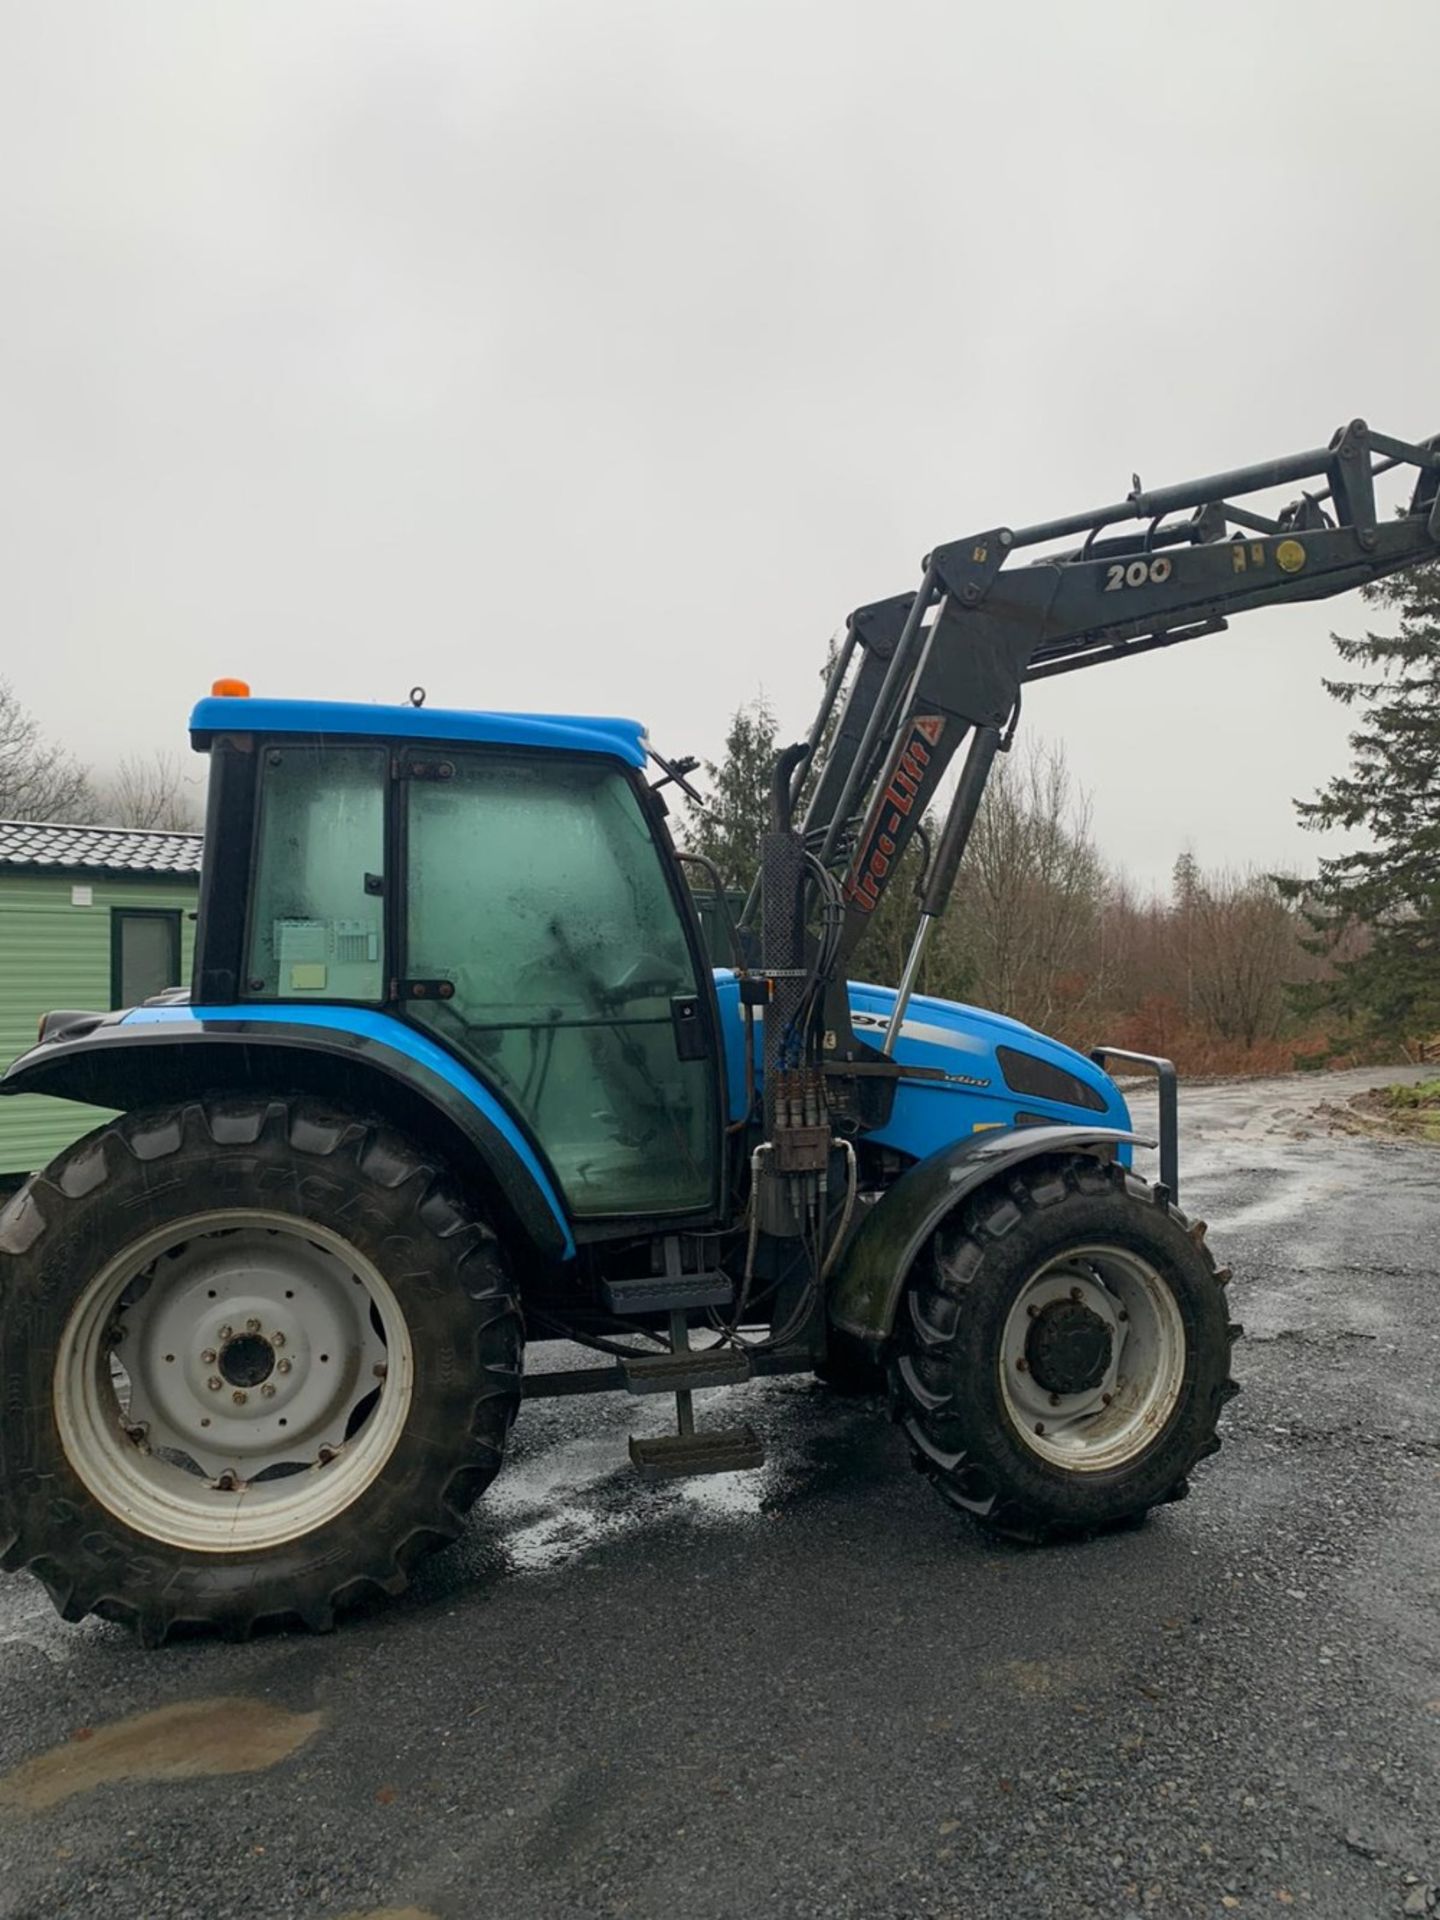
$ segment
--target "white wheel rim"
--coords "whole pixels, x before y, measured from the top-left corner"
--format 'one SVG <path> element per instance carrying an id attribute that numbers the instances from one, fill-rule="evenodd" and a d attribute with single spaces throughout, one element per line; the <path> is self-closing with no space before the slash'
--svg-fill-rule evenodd
<path id="1" fill-rule="evenodd" d="M 70 1465 L 97 1501 L 136 1532 L 176 1547 L 209 1553 L 253 1554 L 314 1532 L 354 1503 L 385 1466 L 405 1427 L 413 1392 L 414 1358 L 406 1323 L 395 1294 L 375 1266 L 335 1232 L 287 1215 L 254 1210 L 202 1214 L 157 1230 L 119 1253 L 87 1284 L 68 1319 L 55 1361 L 53 1401 L 59 1436 Z"/>
<path id="2" fill-rule="evenodd" d="M 1133 1251 L 1115 1246 L 1082 1246 L 1053 1257 L 1024 1283 L 1006 1319 L 999 1374 L 1005 1408 L 1027 1448 L 1049 1462 L 1076 1472 L 1097 1472 L 1126 1465 L 1151 1446 L 1174 1412 L 1183 1388 L 1186 1362 L 1186 1333 L 1175 1297 L 1154 1266 Z M 1061 1312 L 1090 1315 L 1084 1334 L 1095 1352 L 1093 1375 L 1073 1390 L 1054 1391 L 1062 1382 L 1046 1373 L 1042 1330 Z"/>

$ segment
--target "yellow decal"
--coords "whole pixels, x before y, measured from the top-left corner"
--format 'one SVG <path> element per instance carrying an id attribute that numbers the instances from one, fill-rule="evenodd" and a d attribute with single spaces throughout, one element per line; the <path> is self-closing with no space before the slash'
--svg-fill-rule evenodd
<path id="1" fill-rule="evenodd" d="M 1001 1129 L 1008 1124 L 1004 1121 L 994 1121 L 990 1122 L 977 1122 L 972 1124 L 972 1132 L 988 1130 Z"/>
<path id="2" fill-rule="evenodd" d="M 1288 573 L 1298 572 L 1306 562 L 1306 552 L 1301 542 L 1294 539 L 1281 540 L 1276 549 L 1276 562 L 1282 570 Z"/>
<path id="3" fill-rule="evenodd" d="M 1252 564 L 1257 567 L 1263 566 L 1265 562 L 1265 547 L 1261 541 L 1251 542 L 1250 553 Z"/>
<path id="4" fill-rule="evenodd" d="M 1237 541 L 1232 544 L 1232 568 L 1235 573 L 1243 573 L 1247 568 L 1246 552 L 1243 542 Z"/>
<path id="5" fill-rule="evenodd" d="M 322 963 L 302 963 L 291 966 L 291 990 L 296 992 L 305 991 L 323 991 L 327 983 L 327 966 Z"/>
<path id="6" fill-rule="evenodd" d="M 988 548 L 984 545 L 976 545 L 972 551 L 972 563 L 983 564 L 987 560 Z"/>

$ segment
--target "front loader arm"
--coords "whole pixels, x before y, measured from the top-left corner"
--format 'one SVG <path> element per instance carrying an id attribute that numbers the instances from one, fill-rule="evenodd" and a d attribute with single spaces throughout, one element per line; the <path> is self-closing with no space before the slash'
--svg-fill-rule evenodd
<path id="1" fill-rule="evenodd" d="M 1339 431 L 1326 448 L 1148 493 L 1137 486 L 1121 503 L 1019 530 L 1000 528 L 938 547 L 927 559 L 919 592 L 862 609 L 850 619 L 850 637 L 862 657 L 803 827 L 822 860 L 842 871 L 846 910 L 841 962 L 856 946 L 959 745 L 969 736 L 969 754 L 924 886 L 922 927 L 942 911 L 1003 730 L 1013 727 L 1026 683 L 1224 630 L 1229 615 L 1263 606 L 1328 597 L 1440 555 L 1440 437 L 1417 445 L 1374 433 L 1358 421 Z M 1375 475 L 1403 464 L 1419 474 L 1408 509 L 1396 519 L 1377 517 Z M 1235 500 L 1306 479 L 1324 483 L 1273 516 Z M 1082 533 L 1082 545 L 1017 564 L 1020 551 Z M 1148 523 L 1138 531 L 1106 534 L 1128 520 Z"/>

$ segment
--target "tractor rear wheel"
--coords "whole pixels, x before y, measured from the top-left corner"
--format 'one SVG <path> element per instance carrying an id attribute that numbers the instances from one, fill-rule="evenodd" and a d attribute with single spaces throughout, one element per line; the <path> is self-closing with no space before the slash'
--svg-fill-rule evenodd
<path id="1" fill-rule="evenodd" d="M 1079 1158 L 1022 1169 L 1004 1189 L 983 1191 L 942 1229 L 910 1279 L 890 1363 L 893 1406 L 911 1441 L 914 1460 L 945 1499 L 995 1533 L 1028 1542 L 1082 1535 L 1134 1521 L 1155 1506 L 1184 1496 L 1191 1468 L 1218 1449 L 1217 1417 L 1237 1389 L 1229 1374 L 1230 1348 L 1240 1329 L 1228 1323 L 1221 1292 L 1226 1279 L 1204 1246 L 1204 1232 L 1120 1166 Z"/>
<path id="2" fill-rule="evenodd" d="M 178 1627 L 209 1627 L 242 1638 L 263 1621 L 296 1621 L 320 1630 L 366 1592 L 398 1593 L 418 1557 L 457 1535 L 467 1509 L 496 1473 L 520 1394 L 521 1320 L 497 1242 L 434 1160 L 377 1122 L 311 1101 L 230 1097 L 127 1115 L 84 1139 L 28 1184 L 0 1216 L 0 1402 L 10 1409 L 0 1430 L 0 1566 L 35 1571 L 66 1619 L 93 1613 L 130 1624 L 152 1645 Z"/>

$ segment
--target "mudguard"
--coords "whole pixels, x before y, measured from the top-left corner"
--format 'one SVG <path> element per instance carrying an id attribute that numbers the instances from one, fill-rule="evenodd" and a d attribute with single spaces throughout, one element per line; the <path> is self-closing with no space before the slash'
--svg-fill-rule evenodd
<path id="1" fill-rule="evenodd" d="M 827 1315 L 836 1330 L 876 1347 L 889 1338 L 907 1275 L 917 1254 L 945 1217 L 970 1194 L 1024 1162 L 1059 1152 L 1088 1154 L 1106 1159 L 1123 1145 L 1154 1145 L 1153 1141 L 1121 1129 L 1060 1124 L 988 1131 L 953 1143 L 911 1166 L 870 1210 L 842 1255 L 830 1292 Z"/>
<path id="2" fill-rule="evenodd" d="M 51 1015 L 43 1042 L 16 1060 L 0 1078 L 0 1094 L 38 1093 L 123 1110 L 222 1090 L 312 1092 L 365 1105 L 449 1160 L 459 1173 L 478 1181 L 538 1259 L 548 1264 L 572 1258 L 576 1246 L 557 1183 L 517 1117 L 493 1090 L 427 1036 L 382 1012 L 341 1005 L 308 1007 L 277 1005 L 264 1008 L 157 1006 L 111 1015 Z"/>

